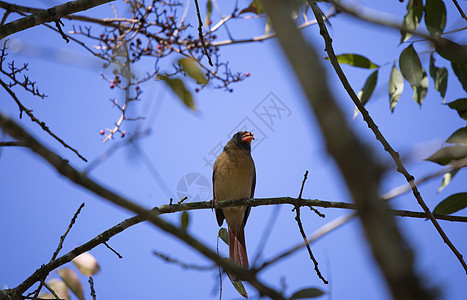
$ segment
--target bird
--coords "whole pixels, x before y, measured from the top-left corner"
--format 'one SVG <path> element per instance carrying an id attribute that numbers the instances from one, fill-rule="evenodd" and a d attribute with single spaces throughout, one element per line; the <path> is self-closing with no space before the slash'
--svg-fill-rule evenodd
<path id="1" fill-rule="evenodd" d="M 251 155 L 251 142 L 254 138 L 252 132 L 240 131 L 233 135 L 232 139 L 226 144 L 223 150 L 214 163 L 212 180 L 213 184 L 213 200 L 218 202 L 237 199 L 250 199 L 254 197 L 256 181 L 256 174 L 255 165 Z M 219 209 L 215 209 L 216 217 L 219 226 L 221 227 L 225 218 L 228 226 L 229 246 L 229 259 L 241 267 L 248 269 L 249 265 L 246 249 L 244 229 L 251 207 L 239 206 Z M 239 281 L 238 277 L 234 275 L 234 281 Z"/>

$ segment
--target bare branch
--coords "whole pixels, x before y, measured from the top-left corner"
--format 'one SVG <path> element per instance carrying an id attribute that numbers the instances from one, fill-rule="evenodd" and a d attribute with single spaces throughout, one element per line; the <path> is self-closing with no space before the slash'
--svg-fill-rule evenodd
<path id="1" fill-rule="evenodd" d="M 94 282 L 92 276 L 90 276 L 88 281 L 90 285 L 91 296 L 93 300 L 96 300 L 96 294 L 94 286 Z"/>
<path id="2" fill-rule="evenodd" d="M 14 141 L 8 141 L 6 142 L 0 142 L 0 147 L 19 146 L 17 147 L 27 147 L 27 145 L 23 143 Z"/>
<path id="3" fill-rule="evenodd" d="M 212 66 L 214 66 L 212 62 L 211 58 L 207 49 L 205 41 L 203 36 L 202 29 L 203 24 L 200 13 L 198 2 L 197 0 L 194 0 L 195 2 L 198 20 L 199 25 L 198 28 L 199 38 L 201 42 L 204 49 L 205 54 L 208 59 L 209 64 Z"/>
<path id="4" fill-rule="evenodd" d="M 107 242 L 104 241 L 103 244 L 110 250 L 115 254 L 116 254 L 118 258 L 122 259 L 124 257 L 121 255 L 115 250 L 110 246 L 109 246 Z"/>
<path id="5" fill-rule="evenodd" d="M 60 238 L 60 240 L 56 250 L 55 250 L 50 261 L 51 262 L 56 259 L 57 256 L 60 250 L 62 249 L 63 243 L 67 235 L 71 229 L 75 222 L 77 217 L 85 205 L 84 201 L 79 207 L 78 209 L 72 218 L 69 225 L 66 230 L 64 234 Z M 44 283 L 45 278 L 49 274 L 44 274 L 43 278 L 41 278 L 40 283 L 37 289 L 36 290 L 33 298 L 37 298 L 42 288 L 42 286 L 45 286 L 48 290 L 49 288 Z"/>
<path id="6" fill-rule="evenodd" d="M 322 275 L 320 271 L 318 266 L 318 262 L 314 256 L 311 249 L 310 245 L 307 241 L 307 237 L 304 230 L 300 217 L 300 206 L 296 206 L 295 208 L 296 214 L 295 220 L 296 220 L 301 234 L 305 243 L 307 250 L 311 260 L 313 261 L 314 267 L 315 270 L 318 277 L 322 280 L 324 284 L 328 284 L 328 282 Z M 300 202 L 300 199 L 298 199 L 298 202 Z"/>
<path id="7" fill-rule="evenodd" d="M 209 266 L 203 266 L 190 264 L 182 262 L 176 259 L 171 258 L 167 255 L 160 253 L 156 251 L 153 251 L 153 254 L 156 256 L 169 263 L 172 263 L 178 265 L 184 269 L 190 269 L 194 270 L 203 271 L 212 270 L 216 268 L 216 266 L 215 265 Z"/>
<path id="8" fill-rule="evenodd" d="M 54 22 L 65 16 L 81 11 L 82 11 L 101 5 L 115 0 L 75 0 L 47 9 L 41 10 L 40 12 L 36 12 L 28 16 L 11 22 L 4 25 L 0 27 L 0 40 L 10 35 L 41 24 L 48 22 Z"/>
<path id="9" fill-rule="evenodd" d="M 457 0 L 452 0 L 456 7 L 463 19 L 464 18 L 467 22 L 467 17 L 466 15 L 458 3 Z"/>
<path id="10" fill-rule="evenodd" d="M 70 149 L 72 151 L 80 158 L 86 162 L 87 162 L 86 158 L 85 158 L 75 149 L 70 146 L 66 143 L 60 138 L 52 132 L 46 124 L 38 119 L 33 115 L 32 110 L 27 109 L 19 100 L 16 96 L 14 92 L 10 89 L 6 83 L 4 83 L 0 78 L 0 83 L 3 87 L 10 95 L 15 101 L 17 104 L 20 110 L 20 119 L 22 115 L 23 110 L 30 117 L 31 121 L 32 121 L 38 124 L 45 131 L 66 148 Z M 17 141 L 20 142 L 21 144 L 21 141 Z"/>

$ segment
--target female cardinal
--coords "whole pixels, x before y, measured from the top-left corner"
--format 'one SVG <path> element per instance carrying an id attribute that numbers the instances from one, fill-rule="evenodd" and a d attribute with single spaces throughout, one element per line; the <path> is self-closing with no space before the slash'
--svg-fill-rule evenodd
<path id="1" fill-rule="evenodd" d="M 225 146 L 223 151 L 215 161 L 213 171 L 213 195 L 214 201 L 222 201 L 238 199 L 248 199 L 253 198 L 255 189 L 256 177 L 255 165 L 251 156 L 250 142 L 254 139 L 252 132 L 240 131 L 235 134 L 232 138 Z M 244 268 L 248 268 L 249 266 L 245 243 L 244 228 L 250 211 L 250 207 L 239 206 L 227 208 L 216 209 L 216 216 L 219 226 L 222 226 L 224 217 L 228 225 L 229 239 L 229 259 Z"/>

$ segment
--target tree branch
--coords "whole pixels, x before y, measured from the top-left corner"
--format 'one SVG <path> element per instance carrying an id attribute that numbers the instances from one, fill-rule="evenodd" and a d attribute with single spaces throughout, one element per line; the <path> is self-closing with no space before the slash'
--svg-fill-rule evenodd
<path id="1" fill-rule="evenodd" d="M 115 0 L 75 0 L 43 10 L 39 12 L 34 13 L 28 16 L 11 22 L 4 25 L 0 27 L 0 40 L 10 35 L 41 24 L 48 22 L 58 21 L 59 19 L 63 17 L 77 12 L 86 10 L 109 2 L 114 1 Z"/>
<path id="2" fill-rule="evenodd" d="M 26 147 L 28 146 L 23 143 L 18 142 L 14 141 L 7 141 L 5 142 L 0 142 L 0 147 L 8 147 L 13 146 L 22 147 Z"/>
<path id="3" fill-rule="evenodd" d="M 31 121 L 32 121 L 38 124 L 45 131 L 66 148 L 70 149 L 72 151 L 80 158 L 87 163 L 87 159 L 83 156 L 75 149 L 70 146 L 59 137 L 52 132 L 46 124 L 38 119 L 33 115 L 32 110 L 26 108 L 17 97 L 13 91 L 9 88 L 7 84 L 0 79 L 0 85 L 7 91 L 17 104 L 19 108 L 20 112 L 20 119 L 22 115 L 23 110 L 30 117 Z M 23 143 L 20 141 L 18 141 L 18 143 Z"/>
<path id="4" fill-rule="evenodd" d="M 283 50 L 292 66 L 313 110 L 322 132 L 326 143 L 327 149 L 336 161 L 355 202 L 368 240 L 374 256 L 380 267 L 395 298 L 400 299 L 431 299 L 428 291 L 422 286 L 422 282 L 415 273 L 413 263 L 413 255 L 407 242 L 402 236 L 393 219 L 385 202 L 379 200 L 378 193 L 380 176 L 382 169 L 376 162 L 370 150 L 362 143 L 351 129 L 328 87 L 324 70 L 319 57 L 315 50 L 307 45 L 303 36 L 296 28 L 296 24 L 292 18 L 291 2 L 279 0 L 268 0 L 263 3 Z M 315 12 L 316 6 L 313 10 L 320 26 L 323 22 L 321 14 Z M 317 4 L 312 1 L 312 8 Z"/>
<path id="5" fill-rule="evenodd" d="M 458 3 L 457 0 L 452 0 L 460 14 L 462 18 L 464 18 L 467 22 L 467 17 L 465 13 L 464 13 L 462 9 Z"/>
<path id="6" fill-rule="evenodd" d="M 325 50 L 327 53 L 331 63 L 345 89 L 353 102 L 361 113 L 364 120 L 372 131 L 376 138 L 390 155 L 397 167 L 397 171 L 405 177 L 411 188 L 415 198 L 426 214 L 444 241 L 455 255 L 467 274 L 467 265 L 462 256 L 447 236 L 437 221 L 432 215 L 428 207 L 421 196 L 415 183 L 415 179 L 407 170 L 400 159 L 399 153 L 395 151 L 386 139 L 382 134 L 364 106 L 360 101 L 358 97 L 348 81 L 337 59 L 332 46 L 332 40 L 323 21 L 319 18 L 322 14 L 319 9 L 315 1 L 311 1 L 311 6 L 318 22 L 320 29 L 320 34 L 322 35 L 326 45 Z M 441 41 L 440 37 L 439 39 L 432 39 L 436 43 Z"/>
<path id="7" fill-rule="evenodd" d="M 0 126 L 5 132 L 19 141 L 27 143 L 30 149 L 40 156 L 58 171 L 62 175 L 78 185 L 83 187 L 97 195 L 117 205 L 135 213 L 140 217 L 150 222 L 169 234 L 177 238 L 219 265 L 223 267 L 225 271 L 238 274 L 241 279 L 248 282 L 259 291 L 260 294 L 267 296 L 273 299 L 285 299 L 282 294 L 258 280 L 255 270 L 247 270 L 229 261 L 224 259 L 198 240 L 183 230 L 162 219 L 152 210 L 148 210 L 132 201 L 117 194 L 99 184 L 74 168 L 65 160 L 48 149 L 12 120 L 0 113 Z M 31 276 L 13 290 L 13 294 L 20 295 L 28 289 L 33 284 L 42 278 L 43 274 L 47 274 L 60 265 L 61 257 L 35 271 Z M 75 248 L 68 257 L 74 258 L 76 255 Z"/>

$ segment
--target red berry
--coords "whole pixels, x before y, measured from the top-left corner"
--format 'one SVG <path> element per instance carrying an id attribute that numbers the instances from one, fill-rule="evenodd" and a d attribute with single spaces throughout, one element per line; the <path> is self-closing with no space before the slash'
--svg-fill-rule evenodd
<path id="1" fill-rule="evenodd" d="M 216 35 L 212 35 L 212 39 L 216 39 L 218 37 Z"/>
<path id="2" fill-rule="evenodd" d="M 160 43 L 157 47 L 157 49 L 162 49 L 163 47 Z"/>
<path id="3" fill-rule="evenodd" d="M 195 92 L 198 93 L 200 91 L 199 88 L 195 88 Z"/>
<path id="4" fill-rule="evenodd" d="M 211 25 L 212 24 L 212 20 L 208 20 L 207 23 L 209 25 Z"/>
<path id="5" fill-rule="evenodd" d="M 105 134 L 104 130 L 100 130 L 100 134 L 103 135 Z"/>
<path id="6" fill-rule="evenodd" d="M 115 84 L 113 83 L 112 84 L 111 82 L 110 87 L 112 90 L 115 86 Z"/>
<path id="7" fill-rule="evenodd" d="M 104 33 L 100 34 L 100 38 L 104 38 L 104 34 L 102 34 Z"/>
<path id="8" fill-rule="evenodd" d="M 251 75 L 248 71 L 246 74 L 245 72 L 245 76 L 248 77 Z"/>

